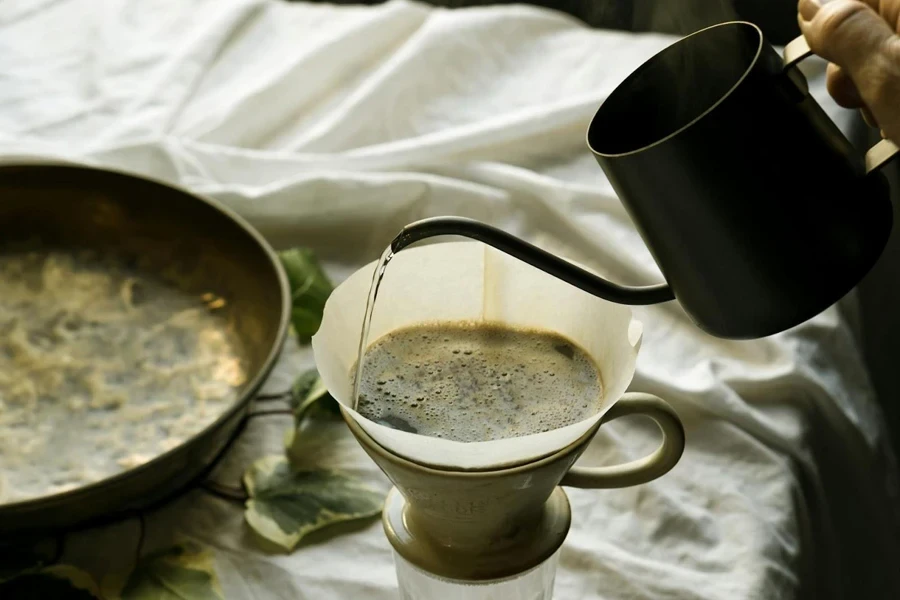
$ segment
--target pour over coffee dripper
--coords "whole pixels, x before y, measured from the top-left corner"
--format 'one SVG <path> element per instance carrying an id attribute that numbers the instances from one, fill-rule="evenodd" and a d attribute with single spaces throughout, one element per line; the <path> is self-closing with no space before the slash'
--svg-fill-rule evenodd
<path id="1" fill-rule="evenodd" d="M 667 281 L 650 287 L 625 287 L 610 282 L 496 228 L 472 220 L 450 217 L 426 219 L 406 226 L 391 244 L 395 253 L 424 238 L 454 234 L 483 241 L 595 296 L 626 305 L 647 305 L 677 299 L 697 326 L 716 337 L 738 339 L 762 338 L 802 323 L 837 301 L 862 279 L 880 256 L 891 230 L 892 212 L 886 179 L 878 169 L 898 154 L 897 146 L 885 139 L 860 156 L 811 95 L 796 63 L 812 54 L 803 37 L 789 43 L 782 59 L 753 24 L 733 21 L 704 29 L 677 41 L 645 62 L 616 88 L 596 113 L 587 133 L 587 143 L 620 198 Z"/>
<path id="2" fill-rule="evenodd" d="M 572 515 L 562 485 L 584 488 L 611 488 L 638 485 L 666 474 L 679 460 L 684 448 L 684 430 L 676 413 L 664 400 L 648 394 L 626 392 L 634 373 L 643 329 L 628 307 L 600 300 L 491 247 L 471 242 L 452 242 L 415 248 L 398 254 L 389 265 L 372 318 L 369 341 L 373 343 L 392 332 L 423 323 L 487 324 L 557 333 L 582 349 L 597 367 L 603 391 L 597 412 L 576 423 L 535 434 L 477 442 L 461 442 L 398 430 L 370 420 L 354 410 L 352 380 L 369 288 L 377 263 L 368 264 L 340 284 L 327 300 L 321 325 L 312 342 L 317 368 L 329 392 L 340 403 L 343 418 L 365 451 L 394 484 L 383 511 L 384 530 L 395 552 L 402 598 L 479 600 L 492 598 L 540 600 L 551 599 L 555 554 L 567 535 Z M 574 465 L 604 422 L 630 415 L 640 415 L 655 421 L 663 438 L 657 449 L 640 459 L 612 466 Z M 443 397 L 428 397 L 429 404 L 444 402 Z"/>

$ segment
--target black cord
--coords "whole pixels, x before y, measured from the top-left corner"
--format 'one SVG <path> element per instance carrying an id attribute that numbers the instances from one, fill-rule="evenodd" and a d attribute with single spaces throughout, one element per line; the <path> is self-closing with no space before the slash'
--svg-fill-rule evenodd
<path id="1" fill-rule="evenodd" d="M 290 390 L 287 391 L 273 394 L 260 394 L 254 397 L 254 402 L 261 402 L 286 401 L 290 398 L 291 394 Z"/>
<path id="2" fill-rule="evenodd" d="M 64 553 L 66 544 L 67 533 L 63 531 L 56 534 L 54 538 L 55 544 L 54 553 L 48 561 L 48 567 L 59 563 Z"/>
<path id="3" fill-rule="evenodd" d="M 293 416 L 293 410 L 289 408 L 282 409 L 263 410 L 252 412 L 247 415 L 246 419 L 249 420 L 253 418 L 262 416 L 279 415 L 289 415 Z"/>
<path id="4" fill-rule="evenodd" d="M 139 522 L 139 534 L 135 554 L 134 564 L 136 565 L 139 563 L 145 539 L 146 529 L 146 521 L 144 513 L 142 512 L 137 515 Z"/>
<path id="5" fill-rule="evenodd" d="M 223 485 L 211 480 L 208 480 L 200 485 L 200 489 L 212 495 L 226 500 L 243 503 L 249 499 L 249 494 L 242 488 Z"/>

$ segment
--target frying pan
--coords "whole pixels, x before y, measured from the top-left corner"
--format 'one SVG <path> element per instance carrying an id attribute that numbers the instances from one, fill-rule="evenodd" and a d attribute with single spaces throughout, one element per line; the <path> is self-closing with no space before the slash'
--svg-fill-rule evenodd
<path id="1" fill-rule="evenodd" d="M 262 237 L 240 218 L 214 202 L 151 179 L 109 170 L 63 165 L 0 166 L 0 241 L 3 245 L 37 239 L 46 245 L 64 249 L 86 249 L 141 257 L 141 265 L 160 272 L 174 265 L 193 275 L 179 285 L 189 294 L 211 289 L 228 300 L 225 317 L 235 334 L 248 375 L 234 402 L 211 424 L 170 450 L 141 465 L 102 480 L 66 492 L 0 505 L 0 539 L 33 533 L 67 529 L 150 507 L 178 493 L 206 472 L 238 432 L 253 397 L 273 367 L 288 331 L 290 312 L 290 289 L 278 258 Z"/>

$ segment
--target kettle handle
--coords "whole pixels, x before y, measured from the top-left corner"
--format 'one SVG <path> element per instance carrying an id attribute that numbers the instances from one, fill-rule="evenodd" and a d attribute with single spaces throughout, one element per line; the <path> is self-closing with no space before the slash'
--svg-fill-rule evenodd
<path id="1" fill-rule="evenodd" d="M 900 153 L 900 149 L 892 140 L 883 139 L 867 151 L 865 157 L 866 175 L 876 171 L 886 164 Z M 795 67 L 798 63 L 814 54 L 805 38 L 801 35 L 785 45 L 783 54 L 785 70 Z"/>
<path id="2" fill-rule="evenodd" d="M 602 417 L 601 424 L 627 415 L 642 415 L 650 418 L 657 424 L 663 435 L 663 441 L 655 451 L 645 457 L 618 465 L 598 467 L 585 467 L 573 466 L 563 478 L 560 485 L 587 489 L 603 489 L 629 487 L 649 482 L 665 474 L 676 465 L 683 453 L 685 442 L 684 428 L 678 416 L 668 403 L 654 395 L 643 393 L 627 393 Z"/>
<path id="3" fill-rule="evenodd" d="M 675 296 L 668 284 L 631 287 L 619 285 L 608 281 L 568 261 L 535 246 L 500 229 L 472 219 L 457 217 L 433 217 L 420 220 L 405 226 L 391 243 L 391 251 L 395 253 L 416 242 L 429 237 L 444 235 L 456 235 L 480 241 L 529 264 L 592 295 L 614 303 L 629 305 L 648 305 L 674 300 Z"/>

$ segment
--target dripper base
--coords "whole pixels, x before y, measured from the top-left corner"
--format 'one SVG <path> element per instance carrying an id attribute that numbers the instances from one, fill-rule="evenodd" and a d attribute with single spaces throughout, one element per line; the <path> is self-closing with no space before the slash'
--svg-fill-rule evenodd
<path id="1" fill-rule="evenodd" d="M 555 554 L 566 538 L 571 522 L 571 510 L 567 496 L 561 487 L 555 487 L 541 509 L 529 518 L 522 520 L 511 535 L 495 538 L 486 530 L 476 545 L 448 546 L 433 538 L 416 525 L 415 516 L 410 514 L 412 506 L 395 486 L 387 496 L 382 518 L 385 534 L 398 555 L 416 567 L 436 577 L 472 584 L 500 581 L 518 576 L 540 565 Z"/>

